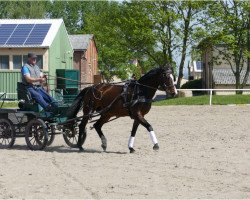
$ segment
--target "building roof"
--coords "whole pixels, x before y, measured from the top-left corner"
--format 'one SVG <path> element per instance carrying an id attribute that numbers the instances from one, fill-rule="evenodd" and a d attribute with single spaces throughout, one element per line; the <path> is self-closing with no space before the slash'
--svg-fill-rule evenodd
<path id="1" fill-rule="evenodd" d="M 72 46 L 74 50 L 87 50 L 89 44 L 91 40 L 92 38 L 93 40 L 93 34 L 79 34 L 77 35 L 69 35 L 69 38 Z"/>
<path id="2" fill-rule="evenodd" d="M 50 47 L 60 27 L 63 23 L 63 19 L 0 19 L 0 48 L 22 48 L 27 47 L 46 48 Z"/>
<path id="3" fill-rule="evenodd" d="M 213 80 L 216 85 L 235 85 L 236 83 L 235 77 L 231 69 L 225 68 L 221 68 L 219 69 L 213 69 Z M 241 72 L 240 81 L 242 82 L 244 78 L 244 76 L 246 72 L 246 70 L 242 70 Z M 249 76 L 247 81 L 247 85 L 250 85 L 250 76 Z"/>

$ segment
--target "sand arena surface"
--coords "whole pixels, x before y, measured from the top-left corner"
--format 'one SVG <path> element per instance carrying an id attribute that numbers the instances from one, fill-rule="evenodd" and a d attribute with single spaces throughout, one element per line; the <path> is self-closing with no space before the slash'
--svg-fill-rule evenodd
<path id="1" fill-rule="evenodd" d="M 133 123 L 130 118 L 122 118 L 107 124 L 102 128 L 108 140 L 107 154 L 101 151 L 101 142 L 94 130 L 88 130 L 88 136 L 84 147 L 87 151 L 79 153 L 77 150 L 68 148 L 61 135 L 56 136 L 54 143 L 44 151 L 32 151 L 28 150 L 23 138 L 17 139 L 16 144 L 11 150 L 0 150 L 0 198 L 68 198 L 72 199 L 83 198 L 140 198 L 144 199 L 161 198 L 250 198 L 250 106 L 170 106 L 166 107 L 154 107 L 146 117 L 153 127 L 159 140 L 160 149 L 157 153 L 153 151 L 149 135 L 143 127 L 139 127 L 135 141 L 136 154 L 130 154 L 127 147 L 128 140 Z"/>

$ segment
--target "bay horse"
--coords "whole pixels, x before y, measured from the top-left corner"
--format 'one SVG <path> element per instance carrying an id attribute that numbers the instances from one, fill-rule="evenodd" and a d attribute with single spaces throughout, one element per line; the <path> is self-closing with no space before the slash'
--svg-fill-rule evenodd
<path id="1" fill-rule="evenodd" d="M 130 153 L 135 153 L 134 142 L 137 129 L 140 124 L 145 127 L 148 131 L 153 144 L 153 149 L 158 150 L 159 148 L 158 141 L 151 125 L 145 120 L 144 116 L 150 111 L 152 100 L 158 88 L 160 88 L 173 96 L 177 94 L 177 91 L 174 84 L 174 80 L 171 68 L 154 68 L 143 76 L 137 81 L 129 81 L 123 85 L 102 83 L 84 88 L 75 99 L 68 111 L 67 114 L 68 119 L 74 119 L 82 107 L 84 116 L 79 125 L 78 147 L 81 152 L 83 150 L 82 146 L 86 138 L 86 126 L 93 113 L 100 113 L 100 117 L 93 126 L 101 139 L 101 145 L 104 151 L 106 151 L 107 145 L 107 141 L 101 129 L 103 125 L 109 121 L 113 117 L 121 117 L 130 116 L 134 120 L 131 134 L 128 142 L 128 146 Z"/>

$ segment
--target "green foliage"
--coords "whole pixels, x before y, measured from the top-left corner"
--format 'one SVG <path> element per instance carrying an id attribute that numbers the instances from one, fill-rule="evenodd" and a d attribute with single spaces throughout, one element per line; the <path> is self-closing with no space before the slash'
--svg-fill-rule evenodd
<path id="1" fill-rule="evenodd" d="M 152 104 L 158 106 L 177 105 L 209 105 L 209 95 L 201 95 L 203 96 L 187 97 L 177 98 L 164 100 L 162 101 L 155 102 Z M 239 104 L 237 105 L 246 104 L 250 104 L 250 95 L 213 95 L 212 100 L 212 104 L 215 105 L 222 105 Z"/>
<path id="2" fill-rule="evenodd" d="M 192 80 L 187 82 L 181 86 L 181 89 L 202 89 L 202 79 L 195 79 L 197 80 Z M 200 91 L 192 91 L 192 94 L 195 96 L 204 94 L 204 92 Z"/>
<path id="3" fill-rule="evenodd" d="M 84 30 L 85 33 L 92 33 L 95 35 L 96 43 L 98 48 L 99 60 L 99 67 L 102 73 L 105 77 L 107 81 L 111 81 L 113 76 L 116 75 L 125 80 L 128 76 L 128 71 L 129 67 L 128 62 L 129 60 L 133 59 L 131 53 L 124 48 L 122 44 L 126 43 L 124 38 L 121 37 L 121 31 L 117 25 L 119 20 L 118 16 L 122 15 L 121 14 L 121 5 L 116 2 L 109 2 L 106 1 L 102 2 L 95 2 L 92 8 L 92 11 L 86 14 L 86 18 Z"/>
<path id="4" fill-rule="evenodd" d="M 46 2 L 44 1 L 0 1 L 0 17 L 3 18 L 8 18 L 15 19 L 22 18 L 20 19 L 27 18 L 36 18 L 34 19 L 40 18 L 44 18 L 46 15 Z"/>
<path id="5" fill-rule="evenodd" d="M 187 82 L 181 86 L 181 89 L 202 89 L 202 79 L 195 79 L 197 80 L 192 80 Z"/>
<path id="6" fill-rule="evenodd" d="M 200 46 L 204 49 L 215 44 L 219 44 L 223 42 L 230 49 L 230 54 L 224 54 L 225 59 L 232 56 L 235 61 L 235 65 L 232 64 L 235 75 L 238 76 L 243 62 L 250 58 L 249 44 L 247 46 L 247 35 L 250 35 L 249 16 L 249 1 L 235 1 L 231 0 L 223 1 L 143 1 L 82 1 L 0 1 L 0 18 L 63 18 L 69 34 L 81 33 L 94 34 L 98 50 L 99 67 L 106 80 L 110 82 L 115 74 L 124 80 L 134 73 L 138 77 L 143 73 L 154 67 L 164 66 L 169 62 L 179 74 L 178 86 L 183 75 L 184 64 L 187 56 L 192 45 L 199 43 L 202 39 L 207 38 Z M 138 66 L 129 64 L 129 60 L 138 59 Z M 198 57 L 200 53 L 192 51 L 192 55 Z"/>
<path id="7" fill-rule="evenodd" d="M 72 34 L 82 32 L 84 21 L 84 14 L 90 9 L 89 6 L 89 2 L 75 1 L 62 1 L 56 0 L 58 1 L 48 1 L 46 5 L 47 10 L 47 14 L 49 18 L 63 18 L 65 24 L 67 28 L 67 31 Z"/>
<path id="8" fill-rule="evenodd" d="M 233 1 L 229 0 L 225 1 L 214 1 L 209 3 L 209 7 L 206 11 L 206 18 L 204 18 L 202 22 L 205 28 L 204 31 L 200 30 L 199 34 L 206 38 L 200 45 L 200 48 L 205 49 L 210 46 L 219 51 L 219 56 L 212 58 L 216 63 L 220 55 L 229 66 L 230 66 L 235 76 L 236 82 L 236 88 L 243 88 L 246 84 L 246 83 L 250 69 L 250 65 L 249 63 L 243 78 L 244 79 L 240 80 L 240 73 L 247 61 L 250 57 L 250 42 L 246 42 L 250 36 L 250 11 L 249 7 L 250 3 L 249 1 Z"/>

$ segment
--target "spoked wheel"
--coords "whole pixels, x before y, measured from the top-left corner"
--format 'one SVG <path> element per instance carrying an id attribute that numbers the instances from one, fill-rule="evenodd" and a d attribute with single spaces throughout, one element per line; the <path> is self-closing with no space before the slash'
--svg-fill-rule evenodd
<path id="1" fill-rule="evenodd" d="M 49 146 L 53 143 L 55 138 L 55 134 L 51 132 L 48 134 L 48 139 L 47 146 Z"/>
<path id="2" fill-rule="evenodd" d="M 0 149 L 3 148 L 10 148 L 14 145 L 15 141 L 15 132 L 13 123 L 8 119 L 0 119 Z"/>
<path id="3" fill-rule="evenodd" d="M 48 140 L 48 136 L 47 127 L 44 121 L 40 119 L 34 119 L 29 122 L 28 123 L 25 132 L 25 139 L 28 146 L 31 150 L 41 150 L 45 148 L 47 144 Z"/>
<path id="4" fill-rule="evenodd" d="M 48 139 L 47 146 L 49 146 L 54 142 L 55 136 L 55 131 L 54 127 L 50 127 L 50 129 L 48 131 Z"/>
<path id="5" fill-rule="evenodd" d="M 63 137 L 67 145 L 72 148 L 78 148 L 78 145 L 77 147 L 79 133 L 78 129 L 77 129 L 73 127 L 69 128 L 64 129 Z M 85 138 L 83 141 L 84 142 L 86 138 L 86 135 Z"/>

